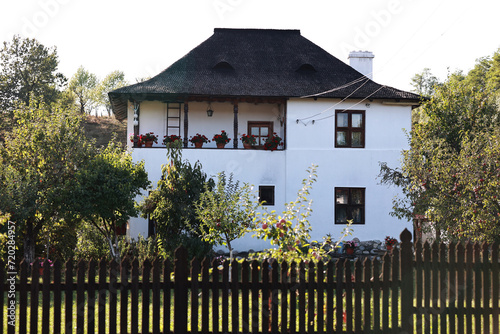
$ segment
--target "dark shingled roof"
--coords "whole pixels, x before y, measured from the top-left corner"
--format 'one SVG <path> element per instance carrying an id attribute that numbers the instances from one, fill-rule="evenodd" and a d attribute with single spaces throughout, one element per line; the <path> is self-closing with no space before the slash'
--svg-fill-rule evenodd
<path id="1" fill-rule="evenodd" d="M 334 98 L 358 98 L 408 100 L 417 102 L 421 99 L 419 95 L 382 85 L 368 79 L 352 68 L 302 36 L 299 30 L 239 29 L 215 29 L 213 35 L 158 75 L 146 81 L 114 90 L 108 93 L 117 118 L 122 119 L 126 118 L 126 104 L 128 99 L 145 100 L 181 100 L 198 96 L 223 97 L 255 97 L 282 98 L 312 96 Z"/>

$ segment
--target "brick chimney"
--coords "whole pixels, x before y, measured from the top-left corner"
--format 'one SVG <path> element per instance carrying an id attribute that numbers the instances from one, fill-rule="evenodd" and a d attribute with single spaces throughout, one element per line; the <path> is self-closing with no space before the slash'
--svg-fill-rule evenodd
<path id="1" fill-rule="evenodd" d="M 368 51 L 351 51 L 348 57 L 350 66 L 356 70 L 370 79 L 373 79 L 373 60 L 374 56 L 372 52 Z"/>

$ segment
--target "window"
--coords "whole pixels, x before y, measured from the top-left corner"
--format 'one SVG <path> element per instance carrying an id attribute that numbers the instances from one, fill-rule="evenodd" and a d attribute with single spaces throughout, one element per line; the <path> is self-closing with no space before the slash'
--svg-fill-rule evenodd
<path id="1" fill-rule="evenodd" d="M 365 148 L 365 111 L 354 111 L 350 110 L 348 111 L 336 111 L 335 126 L 335 147 Z"/>
<path id="2" fill-rule="evenodd" d="M 260 202 L 264 202 L 263 205 L 268 206 L 274 206 L 275 204 L 275 187 L 273 186 L 259 186 L 259 200 Z"/>
<path id="3" fill-rule="evenodd" d="M 352 220 L 354 224 L 364 224 L 365 210 L 365 188 L 335 188 L 335 224 L 347 224 L 348 220 Z"/>
<path id="4" fill-rule="evenodd" d="M 268 137 L 268 136 L 273 134 L 273 122 L 248 122 L 248 134 L 253 135 L 256 137 L 256 146 L 259 147 L 263 147 L 264 144 Z"/>

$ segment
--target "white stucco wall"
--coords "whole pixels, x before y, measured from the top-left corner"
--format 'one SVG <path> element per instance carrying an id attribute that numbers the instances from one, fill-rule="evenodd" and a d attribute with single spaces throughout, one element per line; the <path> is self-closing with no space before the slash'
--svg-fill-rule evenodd
<path id="1" fill-rule="evenodd" d="M 238 119 L 239 123 L 238 138 L 247 131 L 247 121 L 274 121 L 274 130 L 283 137 L 286 129 L 287 150 L 274 152 L 257 150 L 231 149 L 232 142 L 223 150 L 215 149 L 215 143 L 206 144 L 204 149 L 183 149 L 183 158 L 193 161 L 200 160 L 207 175 L 212 176 L 221 171 L 234 174 L 235 179 L 252 184 L 256 187 L 260 185 L 274 185 L 276 190 L 276 205 L 272 208 L 281 214 L 285 203 L 295 199 L 302 181 L 306 176 L 306 169 L 313 164 L 318 165 L 318 178 L 312 189 L 313 213 L 310 219 L 313 228 L 312 237 L 318 241 L 329 232 L 336 239 L 345 225 L 334 225 L 334 187 L 365 187 L 365 225 L 354 225 L 354 236 L 362 240 L 382 239 L 387 235 L 397 236 L 406 227 L 411 228 L 411 223 L 404 222 L 388 215 L 392 207 L 392 200 L 398 190 L 379 185 L 377 178 L 380 168 L 379 162 L 386 162 L 393 167 L 399 165 L 401 150 L 407 146 L 407 139 L 403 129 L 409 130 L 411 125 L 411 106 L 390 106 L 377 102 L 355 104 L 359 101 L 342 102 L 335 100 L 290 99 L 286 107 L 286 124 L 280 124 L 285 109 L 279 110 L 278 105 L 240 103 L 238 107 Z M 229 103 L 212 103 L 213 117 L 206 117 L 207 103 L 189 103 L 189 136 L 202 132 L 210 139 L 224 129 L 233 139 L 233 105 Z M 366 111 L 365 149 L 334 148 L 335 120 L 335 110 L 346 108 Z M 152 131 L 159 135 L 160 144 L 165 133 L 165 105 L 159 102 L 143 102 L 141 106 L 140 133 Z M 166 163 L 166 149 L 158 148 L 148 149 L 143 148 L 133 150 L 132 154 L 135 161 L 144 160 L 151 180 L 155 186 L 161 174 L 161 165 Z M 247 237 L 234 243 L 235 248 L 240 250 L 259 249 L 270 246 L 254 238 Z M 133 217 L 130 225 L 129 236 L 136 237 L 139 233 L 147 236 L 147 221 Z M 129 133 L 133 132 L 132 122 L 129 122 Z M 133 119 L 133 112 L 129 109 L 129 119 Z M 181 123 L 181 137 L 184 128 Z"/>

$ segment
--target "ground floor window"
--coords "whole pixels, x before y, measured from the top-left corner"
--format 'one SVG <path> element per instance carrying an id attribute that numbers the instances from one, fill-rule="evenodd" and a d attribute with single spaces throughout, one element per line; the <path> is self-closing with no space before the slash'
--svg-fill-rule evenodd
<path id="1" fill-rule="evenodd" d="M 354 224 L 365 224 L 365 188 L 353 188 L 335 187 L 335 224 L 347 224 L 351 219 Z"/>
<path id="2" fill-rule="evenodd" d="M 259 186 L 259 201 L 264 203 L 263 204 L 263 205 L 268 206 L 274 206 L 275 204 L 275 187 L 273 186 Z"/>

